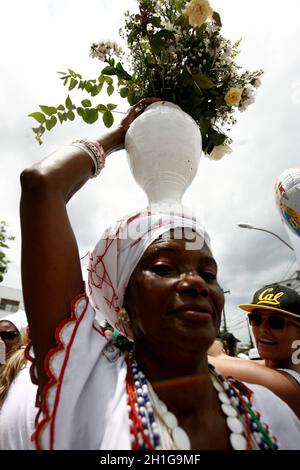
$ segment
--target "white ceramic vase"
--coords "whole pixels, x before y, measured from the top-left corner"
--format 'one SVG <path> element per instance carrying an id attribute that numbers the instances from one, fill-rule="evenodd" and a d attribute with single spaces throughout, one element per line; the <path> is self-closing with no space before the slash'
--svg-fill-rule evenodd
<path id="1" fill-rule="evenodd" d="M 161 101 L 151 104 L 132 124 L 126 134 L 125 143 L 129 164 L 135 180 L 148 196 L 149 204 L 163 203 L 172 204 L 181 204 L 182 196 L 196 175 L 202 150 L 202 140 L 199 128 L 191 116 L 184 112 L 176 104 Z"/>

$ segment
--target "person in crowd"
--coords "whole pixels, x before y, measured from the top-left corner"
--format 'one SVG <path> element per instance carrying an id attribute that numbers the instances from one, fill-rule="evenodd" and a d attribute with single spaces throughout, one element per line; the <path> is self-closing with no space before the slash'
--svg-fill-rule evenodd
<path id="1" fill-rule="evenodd" d="M 22 343 L 22 339 L 21 337 L 22 333 L 27 326 L 28 325 L 26 315 L 23 310 L 19 310 L 18 312 L 5 316 L 0 319 L 0 337 L 5 344 L 6 352 L 6 361 L 10 355 L 20 347 Z"/>
<path id="2" fill-rule="evenodd" d="M 38 410 L 35 405 L 37 393 L 37 386 L 32 383 L 30 375 L 30 363 L 25 356 L 25 348 L 29 341 L 28 334 L 28 329 L 26 325 L 26 316 L 24 312 L 7 316 L 9 322 L 17 327 L 20 334 L 18 350 L 14 346 L 14 351 L 10 353 L 5 364 L 0 369 L 0 450 L 34 450 L 32 439 L 35 428 L 35 418 Z"/>
<path id="3" fill-rule="evenodd" d="M 222 338 L 225 352 L 228 356 L 235 357 L 236 357 L 237 351 L 237 344 L 239 341 L 233 334 L 227 331 L 222 334 Z"/>
<path id="4" fill-rule="evenodd" d="M 278 285 L 271 287 L 264 287 L 255 293 L 251 304 L 241 304 L 240 308 L 248 312 L 248 317 L 256 343 L 260 358 L 264 359 L 266 366 L 279 371 L 300 387 L 300 355 L 299 351 L 300 345 L 300 296 L 296 291 L 286 286 Z"/>
<path id="5" fill-rule="evenodd" d="M 129 126 L 154 99 L 148 98 L 131 107 L 119 126 L 95 142 L 84 141 L 62 149 L 22 173 L 21 178 L 22 273 L 23 291 L 35 356 L 34 364 L 41 395 L 41 410 L 35 435 L 37 449 L 182 449 L 297 449 L 300 444 L 300 430 L 298 420 L 286 404 L 265 388 L 255 385 L 248 387 L 235 381 L 227 381 L 207 362 L 207 351 L 218 333 L 225 296 L 217 281 L 217 264 L 213 256 L 209 236 L 197 220 L 184 210 L 178 208 L 171 214 L 149 208 L 123 218 L 106 230 L 90 255 L 88 269 L 82 272 L 77 244 L 66 211 L 67 201 L 104 165 L 104 155 L 124 147 L 124 137 Z M 130 340 L 131 348 L 118 348 L 111 342 L 112 334 L 106 335 L 100 325 L 104 320 Z M 31 347 L 28 353 L 33 356 Z"/>
<path id="6" fill-rule="evenodd" d="M 212 358 L 212 362 L 226 375 L 233 375 L 241 380 L 266 386 L 289 404 L 300 419 L 300 396 L 299 392 L 300 380 L 300 296 L 296 291 L 286 286 L 277 285 L 272 287 L 264 287 L 255 292 L 252 303 L 248 304 L 241 304 L 240 308 L 248 312 L 248 317 L 257 346 L 258 357 L 265 361 L 263 366 L 255 361 L 246 361 L 242 364 L 233 361 L 225 363 L 221 358 Z"/>
<path id="7" fill-rule="evenodd" d="M 264 364 L 264 362 L 261 358 L 259 354 L 258 349 L 255 347 L 254 347 L 249 350 L 248 355 L 250 360 L 255 361 L 259 363 Z"/>

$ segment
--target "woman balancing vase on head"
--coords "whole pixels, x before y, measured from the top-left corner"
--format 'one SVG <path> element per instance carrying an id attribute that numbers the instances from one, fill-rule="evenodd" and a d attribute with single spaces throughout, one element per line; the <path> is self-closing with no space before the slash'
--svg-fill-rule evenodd
<path id="1" fill-rule="evenodd" d="M 265 365 L 258 364 L 251 361 L 241 361 L 231 358 L 225 362 L 220 356 L 208 358 L 225 375 L 232 375 L 240 380 L 259 384 L 269 388 L 288 404 L 300 419 L 300 321 L 300 296 L 296 291 L 286 286 L 277 285 L 262 288 L 256 291 L 251 304 L 240 304 L 240 308 L 248 312 L 248 317 L 256 343 L 260 358 L 265 361 Z"/>
<path id="2" fill-rule="evenodd" d="M 208 235 L 197 221 L 180 211 L 171 215 L 148 209 L 124 218 L 105 231 L 91 255 L 84 285 L 76 240 L 71 228 L 66 209 L 67 201 L 104 165 L 104 155 L 123 148 L 125 134 L 129 126 L 141 112 L 140 103 L 130 109 L 120 126 L 93 143 L 86 141 L 63 149 L 22 173 L 21 221 L 22 225 L 22 272 L 24 296 L 36 358 L 37 376 L 42 396 L 42 410 L 35 436 L 38 449 L 254 449 L 299 448 L 300 436 L 297 420 L 286 404 L 266 389 L 251 385 L 254 392 L 238 383 L 226 381 L 207 363 L 207 351 L 218 332 L 225 295 L 217 282 L 217 265 L 212 253 Z M 100 320 L 106 320 L 131 340 L 131 352 L 117 350 L 106 337 L 100 325 Z M 146 99 L 141 104 L 151 103 L 155 99 Z"/>

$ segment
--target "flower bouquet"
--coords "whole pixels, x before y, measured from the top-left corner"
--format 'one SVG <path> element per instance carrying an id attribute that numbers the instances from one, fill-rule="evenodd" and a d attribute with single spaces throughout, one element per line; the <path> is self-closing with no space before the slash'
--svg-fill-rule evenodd
<path id="1" fill-rule="evenodd" d="M 117 105 L 113 104 L 93 103 L 91 99 L 105 89 L 109 97 L 116 91 L 132 105 L 146 97 L 157 97 L 176 104 L 193 118 L 200 128 L 204 153 L 214 159 L 219 159 L 226 153 L 232 152 L 229 146 L 231 140 L 229 133 L 232 125 L 236 123 L 235 110 L 244 111 L 254 100 L 256 89 L 260 84 L 262 70 L 248 71 L 241 71 L 235 60 L 239 52 L 240 41 L 233 43 L 221 35 L 222 25 L 220 15 L 215 12 L 207 0 L 137 0 L 138 13 L 125 12 L 125 26 L 119 33 L 126 43 L 125 53 L 115 42 L 103 41 L 91 45 L 90 56 L 106 64 L 97 78 L 86 79 L 80 74 L 70 69 L 66 72 L 58 72 L 62 81 L 69 91 L 76 89 L 82 90 L 85 94 L 79 105 L 74 104 L 69 94 L 64 103 L 57 106 L 40 105 L 40 111 L 29 114 L 39 123 L 38 127 L 33 128 L 37 141 L 42 144 L 42 136 L 46 130 L 50 131 L 57 123 L 75 119 L 76 114 L 87 123 L 92 124 L 101 116 L 106 127 L 112 126 Z"/>

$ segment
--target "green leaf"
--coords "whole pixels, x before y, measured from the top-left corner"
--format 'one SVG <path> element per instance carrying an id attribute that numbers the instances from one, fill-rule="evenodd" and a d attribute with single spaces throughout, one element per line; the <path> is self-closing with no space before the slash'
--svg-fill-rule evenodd
<path id="1" fill-rule="evenodd" d="M 75 72 L 69 68 L 68 70 L 71 76 L 76 77 L 76 72 Z"/>
<path id="2" fill-rule="evenodd" d="M 131 80 L 132 77 L 126 72 L 121 64 L 122 63 L 117 63 L 116 68 L 115 66 L 117 76 L 125 80 Z"/>
<path id="3" fill-rule="evenodd" d="M 64 87 L 66 85 L 68 81 L 68 77 L 67 76 L 64 80 Z"/>
<path id="4" fill-rule="evenodd" d="M 198 74 L 192 75 L 193 79 L 198 86 L 202 89 L 207 89 L 215 87 L 215 86 L 214 82 L 207 77 L 207 75 L 203 74 L 200 71 Z"/>
<path id="5" fill-rule="evenodd" d="M 77 110 L 77 114 L 81 117 L 82 117 L 84 113 L 84 109 L 81 107 L 77 107 L 76 112 Z"/>
<path id="6" fill-rule="evenodd" d="M 222 134 L 223 133 L 218 133 L 218 132 L 212 129 L 209 133 L 209 139 L 211 143 L 215 146 L 221 145 L 225 142 L 226 138 L 226 135 Z"/>
<path id="7" fill-rule="evenodd" d="M 89 81 L 85 83 L 85 88 L 88 93 L 90 93 L 94 85 Z"/>
<path id="8" fill-rule="evenodd" d="M 67 89 L 71 90 L 76 87 L 76 86 L 78 82 L 79 81 L 73 78 L 72 77 L 69 85 L 69 88 Z"/>
<path id="9" fill-rule="evenodd" d="M 43 113 L 49 116 L 50 116 L 56 113 L 57 111 L 58 110 L 54 107 L 51 107 L 43 105 L 39 105 L 40 108 Z"/>
<path id="10" fill-rule="evenodd" d="M 170 41 L 175 41 L 175 37 L 173 32 L 164 29 L 153 35 L 150 39 L 150 43 L 153 51 L 157 53 L 168 47 Z"/>
<path id="11" fill-rule="evenodd" d="M 205 135 L 208 131 L 211 126 L 211 124 L 208 120 L 201 116 L 200 119 L 200 127 L 202 135 L 202 136 L 206 136 Z"/>
<path id="12" fill-rule="evenodd" d="M 114 91 L 114 87 L 111 85 L 107 87 L 107 92 L 108 96 L 111 96 L 112 95 Z"/>
<path id="13" fill-rule="evenodd" d="M 69 96 L 69 94 L 67 98 L 66 97 L 65 105 L 68 110 L 73 109 L 73 104 Z"/>
<path id="14" fill-rule="evenodd" d="M 128 96 L 129 90 L 127 87 L 123 87 L 121 88 L 120 88 L 119 92 L 121 97 L 124 98 L 126 98 Z"/>
<path id="15" fill-rule="evenodd" d="M 64 111 L 65 109 L 65 108 L 62 104 L 58 106 L 57 109 L 57 110 Z"/>
<path id="16" fill-rule="evenodd" d="M 86 108 L 88 108 L 92 106 L 92 104 L 90 100 L 86 99 L 85 99 L 81 101 L 82 106 Z"/>
<path id="17" fill-rule="evenodd" d="M 46 124 L 46 127 L 49 132 L 54 126 L 55 126 L 57 122 L 57 118 L 54 116 L 52 116 L 51 119 L 47 120 L 45 124 Z"/>
<path id="18" fill-rule="evenodd" d="M 113 80 L 112 78 L 108 76 L 104 76 L 104 78 L 105 82 L 109 85 L 112 85 L 113 84 Z"/>
<path id="19" fill-rule="evenodd" d="M 66 75 L 66 72 L 58 71 L 57 73 L 62 75 Z"/>
<path id="20" fill-rule="evenodd" d="M 82 117 L 85 122 L 89 124 L 93 124 L 98 118 L 98 110 L 94 108 L 90 109 L 84 109 Z"/>
<path id="21" fill-rule="evenodd" d="M 215 12 L 213 14 L 213 18 L 216 23 L 219 27 L 222 27 L 221 17 L 220 17 L 219 13 Z"/>
<path id="22" fill-rule="evenodd" d="M 100 87 L 98 85 L 94 85 L 91 90 L 91 95 L 94 96 L 98 95 L 102 88 L 102 84 Z"/>
<path id="23" fill-rule="evenodd" d="M 176 20 L 174 23 L 175 26 L 178 26 L 183 24 L 185 20 L 185 15 L 180 15 Z"/>
<path id="24" fill-rule="evenodd" d="M 106 112 L 107 111 L 107 107 L 105 105 L 101 104 L 100 103 L 97 107 L 98 111 L 102 113 L 102 114 Z"/>
<path id="25" fill-rule="evenodd" d="M 63 123 L 64 119 L 63 113 L 58 112 L 58 117 L 61 125 Z"/>
<path id="26" fill-rule="evenodd" d="M 101 73 L 105 75 L 116 75 L 116 71 L 114 67 L 110 66 L 107 66 L 103 69 L 102 69 Z"/>
<path id="27" fill-rule="evenodd" d="M 117 108 L 117 105 L 112 103 L 108 103 L 110 104 L 107 104 L 107 109 L 110 111 L 115 110 L 113 109 Z"/>
<path id="28" fill-rule="evenodd" d="M 35 113 L 32 113 L 27 116 L 31 117 L 35 118 L 34 119 L 40 123 L 44 123 L 46 119 L 46 118 L 43 113 L 37 112 L 33 112 Z"/>
<path id="29" fill-rule="evenodd" d="M 101 86 L 102 83 L 102 86 L 105 80 L 105 77 L 102 75 L 101 74 L 98 78 L 98 81 Z"/>
<path id="30" fill-rule="evenodd" d="M 80 82 L 78 86 L 78 88 L 83 90 L 84 88 L 85 90 L 86 81 L 80 80 Z"/>
<path id="31" fill-rule="evenodd" d="M 218 108 L 224 105 L 225 105 L 225 101 L 223 96 L 217 96 L 215 99 L 216 108 Z"/>
<path id="32" fill-rule="evenodd" d="M 128 94 L 127 99 L 127 100 L 130 105 L 131 106 L 135 104 L 136 102 L 136 98 L 135 93 L 132 92 Z"/>
<path id="33" fill-rule="evenodd" d="M 73 121 L 75 119 L 75 115 L 73 111 L 69 110 L 71 111 L 68 111 L 67 116 L 69 120 Z"/>
<path id="34" fill-rule="evenodd" d="M 43 134 L 45 132 L 45 128 L 42 126 L 40 126 L 36 128 L 32 128 L 32 129 L 35 134 Z"/>
<path id="35" fill-rule="evenodd" d="M 106 111 L 103 115 L 103 121 L 106 127 L 109 128 L 111 127 L 114 121 L 113 115 L 110 111 Z"/>
<path id="36" fill-rule="evenodd" d="M 149 24 L 153 24 L 154 26 L 159 27 L 161 26 L 161 21 L 160 17 L 151 17 L 148 21 Z"/>

